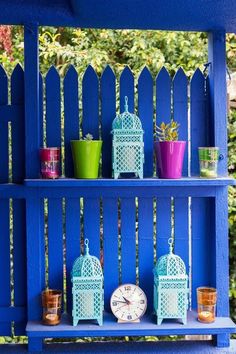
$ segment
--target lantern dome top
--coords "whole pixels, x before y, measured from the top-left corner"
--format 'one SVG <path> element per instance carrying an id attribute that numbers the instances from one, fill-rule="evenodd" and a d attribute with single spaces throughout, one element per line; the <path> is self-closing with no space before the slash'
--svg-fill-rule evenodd
<path id="1" fill-rule="evenodd" d="M 154 269 L 154 275 L 157 276 L 185 276 L 186 274 L 186 268 L 184 263 L 182 259 L 178 256 L 173 253 L 173 239 L 169 239 L 170 250 L 169 254 L 162 256 L 158 261 Z"/>
<path id="2" fill-rule="evenodd" d="M 98 258 L 89 254 L 89 249 L 88 244 L 89 246 L 89 240 L 85 238 L 85 254 L 78 257 L 75 261 L 73 265 L 71 276 L 74 277 L 81 277 L 102 278 L 103 276 L 102 270 L 100 262 Z"/>
<path id="3" fill-rule="evenodd" d="M 143 132 L 141 122 L 138 116 L 128 111 L 128 98 L 126 95 L 125 98 L 124 113 L 117 115 L 113 121 L 112 126 L 112 133 L 116 132 L 115 131 L 115 130 L 120 131 L 131 131 L 135 133 L 139 133 Z"/>

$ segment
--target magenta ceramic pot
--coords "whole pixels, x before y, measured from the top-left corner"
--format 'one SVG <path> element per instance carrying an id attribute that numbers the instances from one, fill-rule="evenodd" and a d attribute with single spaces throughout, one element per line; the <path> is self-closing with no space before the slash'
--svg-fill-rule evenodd
<path id="1" fill-rule="evenodd" d="M 183 163 L 186 141 L 166 141 L 158 142 L 154 142 L 154 147 L 156 159 L 156 163 L 157 173 L 159 178 L 170 179 L 178 179 L 182 177 L 182 171 Z"/>

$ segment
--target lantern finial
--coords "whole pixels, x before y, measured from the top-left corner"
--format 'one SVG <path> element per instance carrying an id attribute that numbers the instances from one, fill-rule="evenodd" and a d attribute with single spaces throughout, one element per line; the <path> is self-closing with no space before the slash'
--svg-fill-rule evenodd
<path id="1" fill-rule="evenodd" d="M 125 107 L 124 105 L 125 109 L 125 112 L 128 112 L 128 98 L 129 97 L 125 96 Z"/>
<path id="2" fill-rule="evenodd" d="M 88 248 L 89 244 L 89 240 L 86 238 L 84 242 L 85 246 L 85 255 L 89 255 L 89 246 Z"/>
<path id="3" fill-rule="evenodd" d="M 173 238 L 169 238 L 169 240 L 168 241 L 170 254 L 174 253 L 173 252 L 173 246 L 174 242 Z"/>

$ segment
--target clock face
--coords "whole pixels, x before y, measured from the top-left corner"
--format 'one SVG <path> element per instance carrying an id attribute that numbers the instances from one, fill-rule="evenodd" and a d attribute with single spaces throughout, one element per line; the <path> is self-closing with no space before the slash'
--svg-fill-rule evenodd
<path id="1" fill-rule="evenodd" d="M 147 305 L 147 301 L 146 296 L 142 289 L 135 285 L 131 284 L 123 284 L 116 289 L 113 293 L 111 297 L 110 302 L 111 309 L 114 315 L 120 320 L 125 322 L 129 322 L 136 321 L 143 316 L 146 310 Z"/>

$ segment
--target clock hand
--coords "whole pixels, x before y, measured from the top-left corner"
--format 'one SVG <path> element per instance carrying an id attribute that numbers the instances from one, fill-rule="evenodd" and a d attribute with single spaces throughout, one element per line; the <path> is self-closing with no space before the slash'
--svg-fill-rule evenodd
<path id="1" fill-rule="evenodd" d="M 125 301 L 126 304 L 130 305 L 132 302 L 131 302 L 123 296 L 122 296 Z"/>

